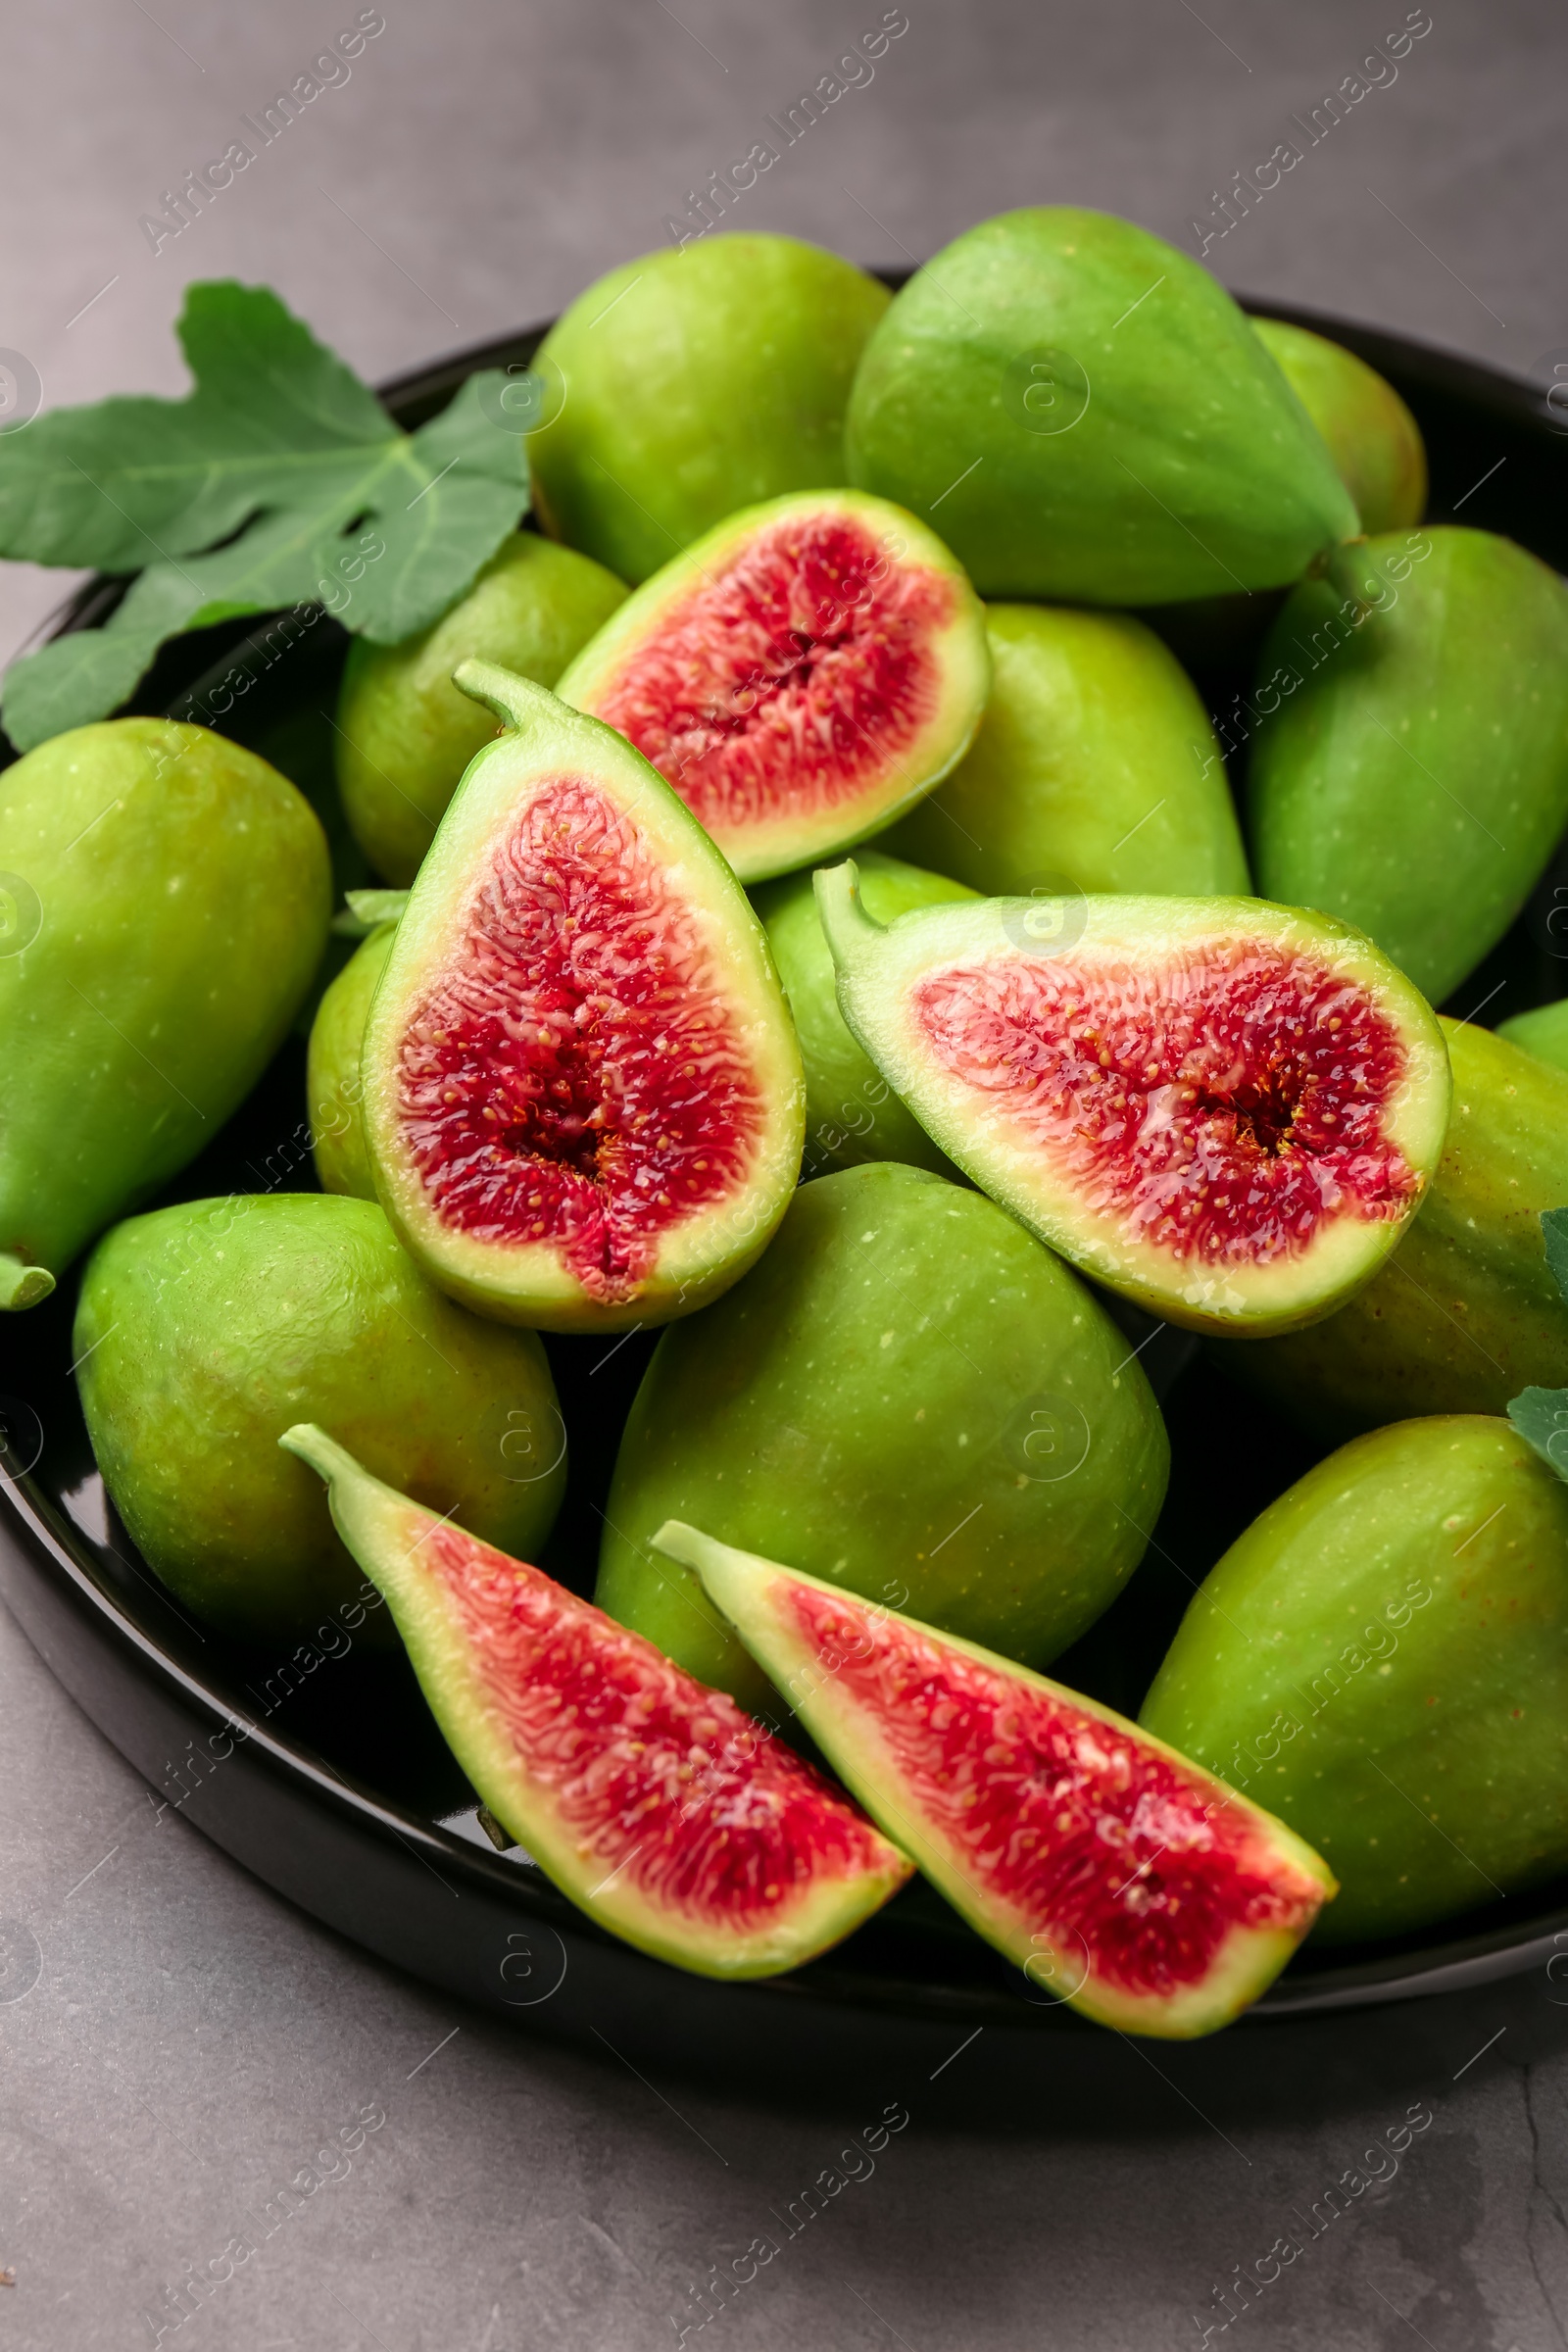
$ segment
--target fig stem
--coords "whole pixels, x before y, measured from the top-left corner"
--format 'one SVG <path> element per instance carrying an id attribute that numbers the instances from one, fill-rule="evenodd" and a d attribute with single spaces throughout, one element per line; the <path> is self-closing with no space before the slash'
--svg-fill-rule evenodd
<path id="1" fill-rule="evenodd" d="M 278 1438 L 278 1445 L 314 1468 L 330 1487 L 336 1476 L 364 1476 L 361 1465 L 317 1424 L 294 1424 Z"/>
<path id="2" fill-rule="evenodd" d="M 26 1263 L 11 1253 L 0 1251 L 0 1311 L 19 1311 L 33 1306 L 49 1296 L 56 1287 L 54 1276 L 44 1267 Z"/>
<path id="3" fill-rule="evenodd" d="M 885 933 L 886 927 L 869 914 L 860 896 L 858 868 L 852 858 L 837 866 L 818 870 L 814 876 L 814 890 L 821 928 L 839 971 L 855 957 L 857 949 L 865 947 Z"/>
<path id="4" fill-rule="evenodd" d="M 702 1560 L 713 1550 L 715 1541 L 681 1521 L 670 1519 L 662 1524 L 652 1539 L 653 1547 L 690 1569 L 700 1573 Z"/>
<path id="5" fill-rule="evenodd" d="M 461 662 L 452 673 L 454 683 L 463 692 L 492 710 L 510 728 L 519 728 L 548 710 L 560 713 L 561 706 L 548 691 L 499 664 L 471 659 Z"/>

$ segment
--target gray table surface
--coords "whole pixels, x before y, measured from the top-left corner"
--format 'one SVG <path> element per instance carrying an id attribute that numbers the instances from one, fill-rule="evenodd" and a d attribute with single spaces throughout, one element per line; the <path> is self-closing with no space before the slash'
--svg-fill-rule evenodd
<path id="1" fill-rule="evenodd" d="M 648 2073 L 499 2026 L 394 1973 L 287 1907 L 151 1797 L 0 1616 L 1 1908 L 35 1937 L 42 1966 L 24 1997 L 14 1937 L 0 1973 L 0 2344 L 71 2352 L 152 2344 L 301 2352 L 639 2352 L 707 2334 L 739 2347 L 1117 2351 L 1233 2341 L 1211 2290 L 1267 2249 L 1413 2107 L 1431 2120 L 1232 2326 L 1253 2347 L 1529 2352 L 1568 2343 L 1568 1991 L 1544 1976 L 1392 2012 L 1236 2034 L 1196 2051 L 912 2040 L 895 2056 L 851 2052 L 767 2089 L 672 2063 Z M 209 214 L 154 255 L 138 223 L 183 172 L 220 147 L 356 8 L 74 0 L 7 16 L 2 341 L 36 367 L 49 404 L 182 383 L 170 326 L 189 276 L 267 280 L 371 378 L 550 313 L 609 264 L 662 242 L 663 219 L 880 14 L 810 0 L 455 0 L 439 10 L 384 0 L 385 30 Z M 1125 212 L 1191 250 L 1219 190 L 1406 18 L 1402 2 L 1115 0 L 1099 9 L 1019 0 L 908 1 L 909 30 L 751 195 L 735 225 L 790 229 L 875 264 L 926 254 L 982 215 L 1022 202 L 1074 200 Z M 1543 0 L 1431 0 L 1432 29 L 1206 258 L 1232 285 L 1402 328 L 1522 373 L 1567 338 L 1558 172 L 1568 24 Z M 808 2227 L 774 2221 L 890 2101 L 910 2121 Z M 25 641 L 60 596 L 61 577 L 9 566 L 0 581 L 0 655 Z M 380 2119 L 284 2223 L 275 2197 L 366 2110 Z M 703 2288 L 760 2234 L 780 2248 L 717 2317 Z M 228 2278 L 176 2326 L 179 2282 L 249 2248 Z"/>

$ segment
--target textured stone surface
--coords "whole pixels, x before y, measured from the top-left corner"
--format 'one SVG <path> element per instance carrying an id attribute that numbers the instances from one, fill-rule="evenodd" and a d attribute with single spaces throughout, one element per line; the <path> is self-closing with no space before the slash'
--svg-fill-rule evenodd
<path id="1" fill-rule="evenodd" d="M 0 2113 L 0 2329 L 21 2352 L 117 2352 L 142 2342 L 238 2352 L 613 2352 L 724 2339 L 744 2352 L 1153 2350 L 1242 2339 L 1259 2352 L 1544 2351 L 1568 2341 L 1568 2010 L 1545 1976 L 1404 2010 L 1234 2035 L 1196 2051 L 1052 2040 L 1024 2053 L 982 2036 L 950 2060 L 942 2040 L 766 2090 L 629 2067 L 504 2029 L 396 1975 L 280 1903 L 149 1795 L 0 1617 L 1 1910 Z M 6 329 L 58 402 L 181 382 L 168 328 L 189 275 L 269 280 L 372 377 L 549 313 L 606 265 L 656 242 L 689 186 L 744 150 L 879 9 L 703 0 L 464 0 L 438 11 L 386 0 L 386 28 L 211 212 L 154 257 L 136 220 L 356 15 L 278 0 L 265 11 L 82 1 L 7 26 Z M 1046 11 L 1032 0 L 909 1 L 910 30 L 746 199 L 735 224 L 792 229 L 877 263 L 923 254 L 986 212 L 1028 200 L 1077 200 L 1124 211 L 1190 247 L 1215 188 L 1264 157 L 1405 9 L 1152 0 Z M 1372 91 L 1207 258 L 1233 285 L 1395 325 L 1520 371 L 1562 341 L 1557 116 L 1568 32 L 1544 0 L 1452 0 L 1385 88 Z M 1431 2112 L 1390 2180 L 1356 2199 L 1223 2335 L 1210 2290 L 1268 2247 L 1414 2105 Z M 890 2102 L 910 2118 L 860 2178 L 789 2236 L 791 2203 Z M 0 654 L 9 654 L 56 599 L 58 578 L 0 579 Z M 701 2335 L 703 2282 L 764 2233 L 780 2250 Z M 368 2108 L 385 2117 L 285 2221 L 278 2193 Z M 256 2249 L 177 2330 L 168 2292 L 237 2240 Z"/>

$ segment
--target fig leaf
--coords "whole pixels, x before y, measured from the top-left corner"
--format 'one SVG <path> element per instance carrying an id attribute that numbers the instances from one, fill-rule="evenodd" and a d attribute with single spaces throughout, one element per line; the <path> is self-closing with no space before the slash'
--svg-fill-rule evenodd
<path id="1" fill-rule="evenodd" d="M 235 615 L 316 601 L 371 641 L 392 644 L 428 626 L 459 597 L 528 509 L 522 437 L 503 420 L 504 371 L 487 369 L 467 379 L 445 411 L 411 434 L 395 425 L 373 394 L 270 289 L 224 280 L 191 284 L 177 332 L 195 383 L 186 398 L 121 397 L 53 413 L 0 434 L 0 557 L 140 575 L 104 628 L 58 639 L 13 664 L 6 681 L 3 721 L 19 750 L 115 710 L 169 636 Z"/>
<path id="2" fill-rule="evenodd" d="M 1568 1390 L 1528 1387 L 1507 1406 L 1507 1418 L 1516 1432 L 1547 1465 L 1568 1481 Z"/>

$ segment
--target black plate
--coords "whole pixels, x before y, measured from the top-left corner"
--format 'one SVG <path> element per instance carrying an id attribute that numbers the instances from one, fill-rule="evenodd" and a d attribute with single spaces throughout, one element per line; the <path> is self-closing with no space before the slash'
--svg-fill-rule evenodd
<path id="1" fill-rule="evenodd" d="M 143 1565 L 104 1495 L 76 1405 L 70 1359 L 73 1283 L 40 1308 L 0 1320 L 0 1592 L 68 1690 L 158 1792 L 274 1888 L 381 1955 L 464 1996 L 569 2033 L 609 2027 L 619 2045 L 747 2057 L 764 2045 L 808 2054 L 864 2034 L 874 2019 L 1092 2032 L 1010 1971 L 918 1884 L 834 1954 L 763 1986 L 722 1987 L 662 1966 L 601 1934 L 520 1856 L 495 1851 L 405 1664 L 362 1653 L 255 1655 L 192 1625 Z M 1055 1669 L 1061 1678 L 1134 1713 L 1193 1587 L 1250 1517 L 1315 1459 L 1312 1447 L 1174 1333 L 1152 1349 L 1173 1440 L 1173 1488 L 1148 1557 L 1116 1606 Z M 1433 466 L 1432 516 L 1506 532 L 1562 569 L 1568 551 L 1564 444 L 1538 393 L 1500 374 L 1396 337 L 1283 309 L 1357 350 L 1396 384 L 1420 418 Z M 311 795 L 332 831 L 339 887 L 368 880 L 336 815 L 330 778 L 331 715 L 346 638 L 320 615 L 284 642 L 275 625 L 214 629 L 166 647 L 133 707 L 212 722 L 269 756 Z M 1568 1881 L 1382 1946 L 1305 1949 L 1250 2014 L 1278 2018 L 1450 1990 L 1544 1964 L 1568 1927 Z M 544 1563 L 578 1591 L 591 1589 L 599 1521 L 620 1423 L 653 1342 L 644 1336 L 620 1345 L 567 1338 L 547 1343 L 573 1437 L 570 1491 Z M 234 1121 L 163 1200 L 312 1185 L 302 1151 L 303 1039 L 293 1039 Z M 1450 1009 L 1497 1018 L 1561 993 L 1568 867 L 1558 858 L 1519 922 Z M 534 329 L 394 381 L 382 394 L 403 423 L 423 421 L 476 367 L 526 364 L 544 329 Z M 98 580 L 74 600 L 61 626 L 88 626 L 112 609 L 122 586 Z M 1242 654 L 1200 681 L 1218 713 L 1249 682 Z"/>

